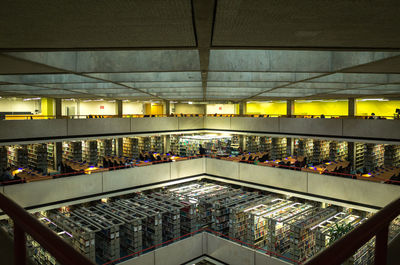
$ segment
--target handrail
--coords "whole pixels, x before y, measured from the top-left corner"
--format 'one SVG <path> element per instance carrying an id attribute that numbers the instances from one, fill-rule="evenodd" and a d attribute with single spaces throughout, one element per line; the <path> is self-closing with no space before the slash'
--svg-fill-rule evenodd
<path id="1" fill-rule="evenodd" d="M 14 264 L 21 265 L 26 263 L 26 240 L 25 233 L 29 234 L 55 258 L 59 263 L 72 265 L 76 264 L 85 265 L 93 265 L 93 263 L 88 259 L 59 237 L 39 221 L 33 217 L 19 205 L 1 193 L 0 194 L 0 208 L 14 221 Z"/>
<path id="2" fill-rule="evenodd" d="M 305 265 L 318 265 L 322 264 L 327 265 L 339 265 L 347 259 L 374 236 L 376 236 L 375 251 L 375 265 L 381 265 L 386 264 L 387 254 L 388 227 L 389 227 L 391 221 L 395 219 L 400 213 L 400 197 L 389 204 L 365 222 L 338 240 L 332 245 L 312 258 L 312 259 L 305 263 Z"/>

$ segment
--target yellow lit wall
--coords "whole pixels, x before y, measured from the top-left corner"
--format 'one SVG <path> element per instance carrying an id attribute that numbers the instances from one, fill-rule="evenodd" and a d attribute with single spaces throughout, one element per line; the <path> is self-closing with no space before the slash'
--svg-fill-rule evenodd
<path id="1" fill-rule="evenodd" d="M 400 102 L 399 100 L 387 101 L 363 101 L 357 100 L 357 110 L 356 115 L 360 115 L 365 116 L 369 115 L 374 112 L 376 116 L 392 116 L 395 112 L 396 108 L 400 108 Z"/>
<path id="2" fill-rule="evenodd" d="M 348 114 L 348 104 L 347 100 L 345 101 L 319 101 L 309 102 L 295 101 L 294 114 L 297 115 L 318 115 L 318 116 L 322 114 L 326 115 L 330 115 L 347 116 Z"/>
<path id="3" fill-rule="evenodd" d="M 246 114 L 270 114 L 286 115 L 286 102 L 273 102 L 269 103 L 265 102 L 261 102 L 255 103 L 247 103 L 247 110 Z"/>
<path id="4" fill-rule="evenodd" d="M 163 114 L 163 105 L 161 104 L 151 104 L 151 114 L 154 115 L 158 115 Z"/>
<path id="5" fill-rule="evenodd" d="M 54 115 L 54 99 L 48 98 L 42 98 L 41 101 L 41 114 L 44 115 L 50 116 Z"/>

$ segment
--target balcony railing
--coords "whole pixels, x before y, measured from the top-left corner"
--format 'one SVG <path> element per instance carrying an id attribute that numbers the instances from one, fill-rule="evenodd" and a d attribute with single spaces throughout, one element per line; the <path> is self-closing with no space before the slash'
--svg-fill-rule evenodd
<path id="1" fill-rule="evenodd" d="M 400 198 L 388 204 L 388 205 L 365 222 L 334 243 L 328 248 L 317 255 L 304 264 L 309 265 L 318 265 L 322 264 L 327 265 L 337 265 L 341 264 L 349 258 L 362 246 L 375 236 L 376 237 L 375 244 L 375 250 L 374 265 L 382 265 L 387 264 L 388 233 L 390 224 L 400 213 Z"/>
<path id="2" fill-rule="evenodd" d="M 93 265 L 93 263 L 54 233 L 12 200 L 11 200 L 0 192 L 0 208 L 13 220 L 14 226 L 14 265 L 22 265 L 27 264 L 26 245 L 26 234 L 28 234 L 44 248 L 61 264 L 70 265 L 74 264 L 87 265 Z"/>

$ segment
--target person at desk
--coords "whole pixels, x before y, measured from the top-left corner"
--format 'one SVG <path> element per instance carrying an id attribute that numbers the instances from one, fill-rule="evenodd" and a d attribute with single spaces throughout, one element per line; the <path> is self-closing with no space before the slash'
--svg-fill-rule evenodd
<path id="1" fill-rule="evenodd" d="M 150 152 L 148 152 L 148 160 L 152 162 L 156 160 L 155 159 L 154 155 Z"/>
<path id="2" fill-rule="evenodd" d="M 146 159 L 146 155 L 143 154 L 142 151 L 140 151 L 139 158 L 141 161 L 145 161 Z"/>
<path id="3" fill-rule="evenodd" d="M 199 144 L 199 151 L 200 155 L 205 155 L 206 151 L 202 146 L 203 145 Z"/>
<path id="4" fill-rule="evenodd" d="M 377 119 L 377 116 L 376 118 L 375 113 L 371 113 L 371 117 L 370 115 L 369 119 Z"/>
<path id="5" fill-rule="evenodd" d="M 325 118 L 325 115 L 323 114 L 321 114 L 320 118 L 323 119 Z"/>
<path id="6" fill-rule="evenodd" d="M 3 173 L 1 176 L 1 177 L 0 181 L 4 181 L 13 180 L 14 178 L 11 172 L 11 168 L 9 166 Z"/>
<path id="7" fill-rule="evenodd" d="M 268 160 L 268 155 L 266 152 L 259 160 L 259 162 L 266 162 L 264 161 Z"/>

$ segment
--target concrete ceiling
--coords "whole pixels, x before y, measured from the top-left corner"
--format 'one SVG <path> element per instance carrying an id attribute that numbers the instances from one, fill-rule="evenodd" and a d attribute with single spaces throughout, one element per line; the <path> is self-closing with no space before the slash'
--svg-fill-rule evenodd
<path id="1" fill-rule="evenodd" d="M 55 0 L 39 0 L 34 3 L 26 0 L 4 0 L 0 4 L 0 96 L 36 96 L 66 98 L 155 99 L 204 101 L 328 98 L 369 97 L 400 97 L 400 18 L 398 14 L 400 1 L 394 0 L 345 1 L 311 0 L 298 1 L 292 0 L 275 1 L 255 0 L 151 0 L 147 1 L 133 0 L 90 0 L 78 2 Z"/>

